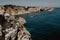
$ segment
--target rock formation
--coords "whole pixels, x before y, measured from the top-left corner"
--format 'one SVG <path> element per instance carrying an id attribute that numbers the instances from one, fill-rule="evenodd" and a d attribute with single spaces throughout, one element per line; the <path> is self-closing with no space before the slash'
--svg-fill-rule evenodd
<path id="1" fill-rule="evenodd" d="M 16 6 L 16 5 L 2 5 L 2 6 L 0 6 L 0 7 L 2 7 L 3 10 L 4 10 L 4 12 L 8 12 L 9 13 L 11 11 L 11 13 L 13 13 L 13 15 L 21 15 L 21 14 L 26 14 L 26 13 L 36 13 L 36 12 L 40 12 L 40 11 L 50 11 L 50 12 L 54 10 L 53 8 L 49 8 L 49 7 L 34 7 L 34 6 L 27 6 L 26 8 L 25 6 Z M 15 14 L 14 13 L 15 12 Z M 9 11 L 9 12 L 8 11 Z"/>
<path id="2" fill-rule="evenodd" d="M 31 40 L 31 35 L 27 30 L 24 25 L 26 23 L 25 19 L 21 17 L 17 19 L 12 15 L 7 13 L 4 13 L 0 14 L 0 20 L 1 18 L 0 23 L 0 40 Z"/>

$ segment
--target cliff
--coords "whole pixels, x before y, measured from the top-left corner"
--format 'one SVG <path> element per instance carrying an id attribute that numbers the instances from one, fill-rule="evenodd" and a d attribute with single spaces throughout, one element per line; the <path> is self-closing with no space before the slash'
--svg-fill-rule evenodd
<path id="1" fill-rule="evenodd" d="M 27 29 L 25 28 L 25 26 L 24 26 L 26 22 L 24 18 L 20 17 L 17 19 L 13 15 L 10 15 L 10 14 L 0 14 L 0 19 L 2 19 L 2 21 L 0 20 L 0 40 L 31 40 L 31 34 L 29 33 L 29 31 L 27 31 Z M 3 18 L 3 19 L 2 19 Z"/>
<path id="2" fill-rule="evenodd" d="M 2 5 L 4 6 L 0 6 L 0 9 L 1 7 L 4 11 L 5 12 L 12 13 L 13 15 L 17 15 L 29 13 L 34 13 L 44 11 L 49 11 L 50 12 L 54 10 L 54 8 L 44 7 L 40 7 L 30 6 L 24 7 L 26 6 L 22 6 L 10 5 Z"/>

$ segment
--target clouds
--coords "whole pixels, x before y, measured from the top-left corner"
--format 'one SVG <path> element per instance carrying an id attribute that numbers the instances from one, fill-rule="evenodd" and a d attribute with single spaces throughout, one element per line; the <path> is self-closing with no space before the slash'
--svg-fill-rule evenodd
<path id="1" fill-rule="evenodd" d="M 31 6 L 29 5 L 34 6 L 42 6 L 55 7 L 60 7 L 59 3 L 60 5 L 60 0 L 0 0 L 0 5 L 5 4 L 11 4 L 20 5 Z"/>

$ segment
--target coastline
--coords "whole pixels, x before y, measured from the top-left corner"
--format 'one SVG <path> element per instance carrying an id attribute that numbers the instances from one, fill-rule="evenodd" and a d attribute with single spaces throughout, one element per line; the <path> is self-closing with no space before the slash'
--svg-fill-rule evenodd
<path id="1" fill-rule="evenodd" d="M 6 9 L 10 11 L 12 10 L 12 12 L 16 11 L 17 13 L 16 14 L 12 13 L 12 15 L 17 15 L 29 13 L 34 13 L 44 11 L 52 12 L 54 9 L 55 8 L 45 7 L 40 7 L 30 6 L 24 7 L 26 6 L 22 6 L 10 5 L 2 5 L 4 6 L 0 6 L 1 7 L 5 9 L 6 11 Z"/>

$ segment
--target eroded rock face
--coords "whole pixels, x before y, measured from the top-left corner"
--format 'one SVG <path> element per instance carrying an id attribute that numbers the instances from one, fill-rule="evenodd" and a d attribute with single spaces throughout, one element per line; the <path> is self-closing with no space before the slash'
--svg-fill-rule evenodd
<path id="1" fill-rule="evenodd" d="M 31 35 L 26 29 L 24 25 L 26 23 L 25 19 L 21 18 L 21 16 L 19 19 L 15 19 L 15 17 L 13 15 L 14 18 L 11 18 L 11 15 L 6 16 L 8 15 L 4 16 L 7 17 L 8 17 L 4 23 L 3 26 L 0 26 L 0 40 L 2 40 L 2 39 L 5 40 L 31 40 Z M 4 29 L 1 27 L 6 27 Z M 22 21 L 19 20 L 24 19 Z M 9 20 L 9 18 L 10 18 L 10 19 Z M 23 22 L 23 23 L 22 24 L 22 22 Z M 3 38 L 4 38 L 5 39 L 3 39 Z"/>

